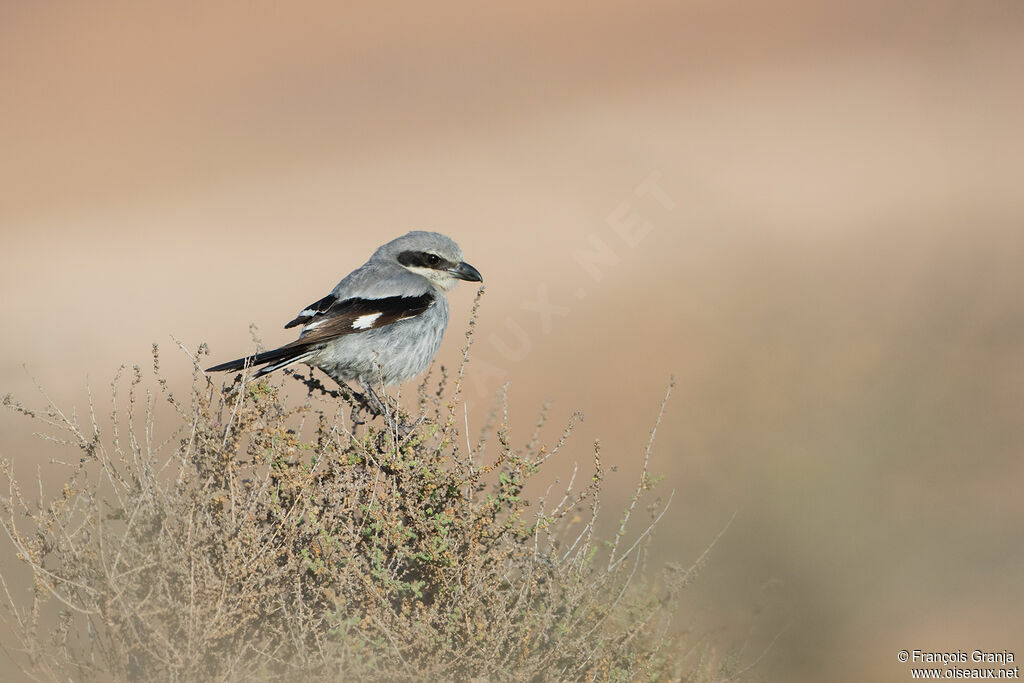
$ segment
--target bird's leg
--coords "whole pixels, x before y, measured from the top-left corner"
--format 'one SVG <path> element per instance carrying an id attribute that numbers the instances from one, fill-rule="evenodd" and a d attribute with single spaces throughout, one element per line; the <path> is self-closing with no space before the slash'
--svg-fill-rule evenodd
<path id="1" fill-rule="evenodd" d="M 369 414 L 371 418 L 381 414 L 380 406 L 380 399 L 371 393 L 373 401 L 363 393 L 356 391 L 344 381 L 335 377 L 331 378 L 339 385 L 337 390 L 329 389 L 318 379 L 313 375 L 312 368 L 308 377 L 289 369 L 284 370 L 288 374 L 292 374 L 306 385 L 310 392 L 317 391 L 326 396 L 347 401 L 351 407 L 350 417 L 353 428 L 366 423 L 360 416 L 364 412 Z"/>
<path id="2" fill-rule="evenodd" d="M 363 387 L 369 399 L 362 397 L 369 412 L 372 411 L 374 416 L 388 416 L 387 403 L 373 390 L 372 386 L 363 384 Z"/>
<path id="3" fill-rule="evenodd" d="M 354 428 L 360 425 L 365 424 L 365 420 L 360 418 L 361 413 L 366 413 L 370 419 L 383 413 L 379 407 L 380 401 L 376 395 L 369 391 L 370 398 L 364 393 L 357 392 L 345 383 L 339 381 L 339 385 L 343 388 L 345 398 L 349 401 L 352 408 L 350 416 Z"/>
<path id="4" fill-rule="evenodd" d="M 412 426 L 404 423 L 400 416 L 399 406 L 396 400 L 393 405 L 387 393 L 382 390 L 379 395 L 370 385 L 364 384 L 362 385 L 374 405 L 373 407 L 376 411 L 376 416 L 383 417 L 389 431 L 393 432 L 399 440 L 404 438 L 412 431 Z"/>
<path id="5" fill-rule="evenodd" d="M 357 428 L 361 425 L 365 424 L 365 420 L 359 418 L 362 412 L 361 406 L 355 403 L 351 403 L 350 419 L 351 423 L 351 432 L 354 436 Z"/>

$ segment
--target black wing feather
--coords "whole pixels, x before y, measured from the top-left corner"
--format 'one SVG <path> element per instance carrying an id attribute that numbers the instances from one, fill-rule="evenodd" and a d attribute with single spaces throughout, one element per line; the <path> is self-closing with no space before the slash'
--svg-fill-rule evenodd
<path id="1" fill-rule="evenodd" d="M 337 297 L 332 293 L 311 304 L 301 311 L 298 316 L 285 325 L 284 328 L 286 329 L 307 323 L 319 314 L 325 313 L 333 305 L 338 302 Z"/>
<path id="2" fill-rule="evenodd" d="M 301 315 L 291 322 L 286 327 L 313 322 L 316 326 L 306 329 L 298 339 L 277 349 L 227 362 L 208 368 L 207 372 L 240 370 L 247 366 L 254 366 L 280 362 L 279 367 L 286 366 L 291 358 L 297 360 L 317 346 L 338 337 L 380 328 L 425 312 L 435 300 L 434 294 L 428 292 L 418 296 L 396 296 L 377 299 L 354 298 L 339 300 L 330 295 L 310 306 L 306 311 L 321 306 L 323 310 L 309 316 Z M 354 325 L 360 318 L 364 318 L 364 324 Z M 364 317 L 375 316 L 371 321 Z"/>
<path id="3" fill-rule="evenodd" d="M 287 346 L 309 345 L 323 342 L 335 337 L 379 328 L 424 313 L 434 301 L 434 295 L 428 292 L 418 296 L 397 296 L 374 299 L 352 298 L 338 301 L 324 312 L 314 317 L 307 325 L 313 324 L 305 330 L 300 338 Z M 357 327 L 354 326 L 358 319 L 374 315 L 378 317 Z"/>

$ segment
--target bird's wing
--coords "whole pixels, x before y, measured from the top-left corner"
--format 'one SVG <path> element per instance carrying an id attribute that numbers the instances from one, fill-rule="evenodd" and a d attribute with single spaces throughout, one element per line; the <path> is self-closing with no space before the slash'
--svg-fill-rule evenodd
<path id="1" fill-rule="evenodd" d="M 382 301 L 384 306 L 394 299 L 394 305 L 400 308 L 409 303 L 398 301 L 402 299 L 412 299 L 424 296 L 432 291 L 428 282 L 421 276 L 415 274 L 396 264 L 364 264 L 340 281 L 330 294 L 304 308 L 295 318 L 285 325 L 285 329 L 301 325 L 306 325 L 331 311 L 343 312 L 348 301 Z"/>
<path id="2" fill-rule="evenodd" d="M 364 332 L 382 327 L 423 314 L 435 302 L 435 294 L 429 290 L 420 294 L 400 295 L 377 298 L 354 297 L 339 299 L 332 294 L 306 308 L 288 327 L 298 324 L 305 325 L 299 338 L 277 349 L 242 358 L 208 368 L 207 372 L 238 370 L 255 365 L 270 364 L 255 373 L 253 379 L 272 371 L 307 359 L 320 345 L 342 336 Z"/>
<path id="3" fill-rule="evenodd" d="M 305 325 L 300 338 L 283 348 L 307 347 L 325 342 L 337 337 L 379 328 L 420 315 L 430 307 L 435 299 L 435 295 L 428 291 L 418 295 L 394 296 L 375 298 L 354 297 L 340 300 L 330 295 L 302 311 L 296 320 Z"/>

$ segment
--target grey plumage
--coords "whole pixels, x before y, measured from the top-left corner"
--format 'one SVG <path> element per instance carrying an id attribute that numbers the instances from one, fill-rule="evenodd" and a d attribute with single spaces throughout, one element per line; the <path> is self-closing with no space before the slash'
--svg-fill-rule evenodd
<path id="1" fill-rule="evenodd" d="M 366 263 L 341 280 L 329 295 L 306 307 L 285 328 L 302 325 L 299 338 L 283 347 L 208 368 L 208 372 L 238 370 L 248 366 L 264 366 L 254 373 L 254 378 L 299 362 L 318 367 L 340 383 L 356 379 L 366 387 L 376 386 L 382 380 L 385 385 L 400 384 L 426 369 L 438 350 L 447 324 L 449 311 L 446 293 L 459 280 L 482 281 L 481 273 L 463 261 L 462 251 L 454 241 L 438 232 L 412 231 L 379 247 Z"/>

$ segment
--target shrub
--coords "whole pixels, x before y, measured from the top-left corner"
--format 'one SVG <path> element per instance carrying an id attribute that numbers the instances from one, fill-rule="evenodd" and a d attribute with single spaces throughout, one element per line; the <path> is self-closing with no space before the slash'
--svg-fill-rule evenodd
<path id="1" fill-rule="evenodd" d="M 80 451 L 59 494 L 46 501 L 25 495 L 8 461 L 1 465 L 9 483 L 2 501 L 3 528 L 33 576 L 30 604 L 18 604 L 9 581 L 3 583 L 24 669 L 35 677 L 64 680 L 153 677 L 176 680 L 318 677 L 393 680 L 601 680 L 679 679 L 685 661 L 668 622 L 675 597 L 694 572 L 669 567 L 662 582 L 635 576 L 654 524 L 627 541 L 627 522 L 652 484 L 645 457 L 640 484 L 612 540 L 601 544 L 594 535 L 603 473 L 599 442 L 594 444 L 592 474 L 572 478 L 556 498 L 524 496 L 524 487 L 566 444 L 580 415 L 574 415 L 551 448 L 539 444 L 547 406 L 527 444 L 515 448 L 508 430 L 506 393 L 475 446 L 457 429 L 457 409 L 466 355 L 455 379 L 421 384 L 415 415 L 388 399 L 383 415 L 372 417 L 346 392 L 329 390 L 310 374 L 216 388 L 200 370 L 204 347 L 191 357 L 195 368 L 190 399 L 178 400 L 161 374 L 154 344 L 154 390 L 146 388 L 140 368 L 114 378 L 110 434 L 101 432 L 90 392 L 90 422 L 84 425 L 52 404 L 40 415 L 5 397 L 4 404 L 59 431 L 61 441 Z M 178 418 L 172 435 L 158 444 L 154 436 L 154 402 L 159 398 L 172 406 Z M 710 664 L 688 662 L 694 677 L 710 678 Z M 306 388 L 304 401 L 288 400 L 283 386 Z"/>

